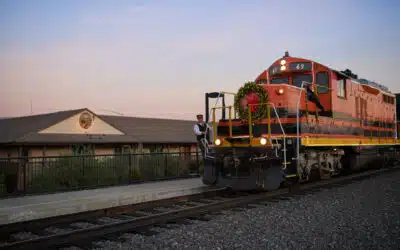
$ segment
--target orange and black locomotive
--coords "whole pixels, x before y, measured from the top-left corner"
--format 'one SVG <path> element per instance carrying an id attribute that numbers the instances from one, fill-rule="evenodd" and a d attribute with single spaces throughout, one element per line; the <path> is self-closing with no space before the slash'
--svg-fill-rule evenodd
<path id="1" fill-rule="evenodd" d="M 400 94 L 394 94 L 385 86 L 359 77 L 350 70 L 339 71 L 311 60 L 290 56 L 288 52 L 276 61 L 252 82 L 245 83 L 236 93 L 222 92 L 206 93 L 206 123 L 212 118 L 213 135 L 205 156 L 203 182 L 207 184 L 228 187 L 238 190 L 263 189 L 269 190 L 277 188 L 285 182 L 298 182 L 331 177 L 344 171 L 362 168 L 378 164 L 387 164 L 391 161 L 398 160 L 400 107 Z M 209 107 L 209 98 L 222 99 L 222 106 Z M 225 105 L 225 95 L 234 95 L 234 105 Z M 222 114 L 220 119 L 216 119 L 216 113 Z"/>

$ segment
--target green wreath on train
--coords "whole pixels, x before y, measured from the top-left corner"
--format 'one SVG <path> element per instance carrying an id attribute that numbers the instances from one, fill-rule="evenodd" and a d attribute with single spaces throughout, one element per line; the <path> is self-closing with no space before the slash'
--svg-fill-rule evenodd
<path id="1" fill-rule="evenodd" d="M 234 103 L 234 107 L 240 119 L 245 120 L 249 119 L 248 118 L 248 113 L 249 111 L 247 107 L 243 108 L 241 104 L 241 100 L 251 93 L 255 93 L 258 97 L 259 101 L 259 104 L 266 103 L 268 102 L 268 94 L 266 90 L 260 85 L 259 85 L 254 82 L 246 82 L 239 90 L 237 94 L 235 96 Z M 268 106 L 266 105 L 259 105 L 257 109 L 257 110 L 252 112 L 252 119 L 255 120 L 259 120 L 267 118 L 267 112 Z"/>

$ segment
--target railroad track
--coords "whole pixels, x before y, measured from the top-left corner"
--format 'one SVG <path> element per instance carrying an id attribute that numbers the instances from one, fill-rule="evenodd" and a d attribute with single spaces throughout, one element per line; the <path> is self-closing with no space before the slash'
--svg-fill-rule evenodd
<path id="1" fill-rule="evenodd" d="M 291 188 L 284 188 L 273 192 L 249 193 L 232 193 L 223 189 L 205 192 L 205 193 L 134 205 L 78 214 L 12 224 L 0 227 L 0 249 L 51 249 L 56 249 L 72 247 L 84 249 L 91 248 L 96 241 L 109 240 L 117 240 L 120 234 L 140 231 L 153 226 L 161 226 L 171 222 L 187 219 L 201 219 L 202 215 L 236 207 L 244 206 L 248 207 L 267 204 L 270 200 L 285 199 L 322 189 L 350 183 L 355 181 L 373 177 L 382 174 L 400 170 L 400 166 L 395 167 L 376 169 L 345 176 L 338 177 L 323 181 L 298 185 Z"/>

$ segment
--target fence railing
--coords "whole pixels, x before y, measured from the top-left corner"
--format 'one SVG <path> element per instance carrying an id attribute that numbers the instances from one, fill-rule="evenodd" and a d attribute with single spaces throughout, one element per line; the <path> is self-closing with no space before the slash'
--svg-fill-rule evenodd
<path id="1" fill-rule="evenodd" d="M 56 156 L 58 157 L 30 157 L 8 158 L 0 158 L 0 197 L 20 195 L 59 192 L 128 184 L 169 179 L 184 178 L 194 176 L 198 176 L 201 171 L 201 158 L 199 153 L 136 153 L 132 154 L 92 155 Z"/>

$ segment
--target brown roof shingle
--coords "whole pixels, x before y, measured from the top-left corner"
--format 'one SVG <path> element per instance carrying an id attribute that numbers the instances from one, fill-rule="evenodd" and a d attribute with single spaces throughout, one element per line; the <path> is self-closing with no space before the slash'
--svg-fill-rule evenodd
<path id="1" fill-rule="evenodd" d="M 192 128 L 196 121 L 175 120 L 171 119 L 149 118 L 115 116 L 101 115 L 100 118 L 129 135 L 135 138 L 141 142 L 154 143 L 162 142 L 163 143 L 196 143 L 196 138 L 193 132 Z"/>

